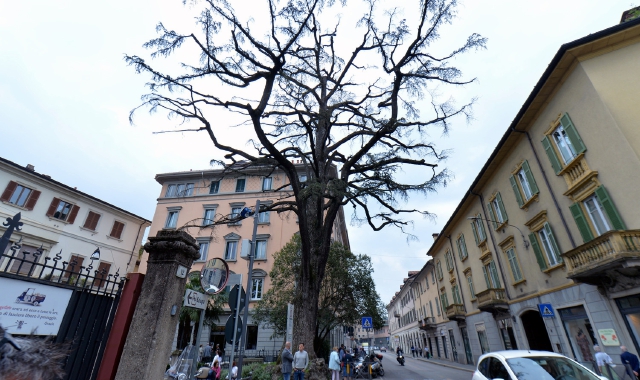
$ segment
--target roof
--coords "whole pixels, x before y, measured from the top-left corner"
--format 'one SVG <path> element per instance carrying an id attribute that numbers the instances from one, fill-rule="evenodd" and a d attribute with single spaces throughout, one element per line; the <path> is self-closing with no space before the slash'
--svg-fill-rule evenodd
<path id="1" fill-rule="evenodd" d="M 66 190 L 97 202 L 109 207 L 117 210 L 128 215 L 141 220 L 151 225 L 151 221 L 130 212 L 114 205 L 83 192 L 57 181 L 52 179 L 50 176 L 39 173 L 28 169 L 11 161 L 4 158 L 0 157 L 0 163 L 3 163 L 15 168 L 31 176 L 37 177 L 39 179 L 65 189 Z"/>
<path id="2" fill-rule="evenodd" d="M 492 165 L 507 142 L 516 133 L 521 134 L 526 130 L 516 128 L 533 119 L 538 109 L 545 107 L 545 102 L 538 100 L 539 96 L 549 96 L 552 92 L 554 87 L 562 81 L 562 75 L 558 75 L 557 71 L 563 70 L 567 71 L 571 69 L 573 61 L 580 55 L 591 53 L 603 48 L 606 48 L 624 41 L 640 36 L 640 17 L 608 28 L 562 45 L 551 61 L 511 123 L 465 194 L 429 250 L 427 255 L 433 251 L 442 238 L 446 237 L 444 233 L 453 223 L 458 213 L 463 207 L 468 198 L 473 195 L 475 188 L 480 187 L 485 174 Z"/>

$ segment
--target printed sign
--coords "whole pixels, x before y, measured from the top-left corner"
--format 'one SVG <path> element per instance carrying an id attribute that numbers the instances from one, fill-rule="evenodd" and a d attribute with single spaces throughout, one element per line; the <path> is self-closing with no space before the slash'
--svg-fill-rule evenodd
<path id="1" fill-rule="evenodd" d="M 200 309 L 205 310 L 207 306 L 207 297 L 205 294 L 194 291 L 188 288 L 185 293 L 183 306 L 196 308 Z"/>
<path id="2" fill-rule="evenodd" d="M 603 345 L 606 346 L 620 346 L 620 342 L 615 330 L 613 329 L 599 329 L 598 332 L 599 335 Z"/>
<path id="3" fill-rule="evenodd" d="M 181 265 L 178 265 L 178 270 L 177 268 L 176 276 L 179 278 L 186 278 L 187 272 L 188 274 L 188 269 L 185 267 Z"/>
<path id="4" fill-rule="evenodd" d="M 555 317 L 554 309 L 550 303 L 543 303 L 545 304 L 540 304 L 538 305 L 540 313 L 542 317 L 549 317 L 547 318 Z"/>
<path id="5" fill-rule="evenodd" d="M 294 305 L 292 304 L 288 304 L 287 309 L 287 324 L 286 337 L 287 341 L 292 342 L 293 338 L 293 334 L 294 314 Z"/>
<path id="6" fill-rule="evenodd" d="M 0 325 L 11 334 L 57 335 L 73 290 L 36 283 L 0 277 L 0 316 Z"/>
<path id="7" fill-rule="evenodd" d="M 371 329 L 373 328 L 372 317 L 362 317 L 362 328 L 367 329 Z"/>

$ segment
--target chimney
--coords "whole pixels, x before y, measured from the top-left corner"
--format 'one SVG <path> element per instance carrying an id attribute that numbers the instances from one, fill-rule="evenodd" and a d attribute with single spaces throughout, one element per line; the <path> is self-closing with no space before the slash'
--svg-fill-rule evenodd
<path id="1" fill-rule="evenodd" d="M 434 241 L 438 238 L 439 234 L 440 233 L 433 233 L 432 236 L 434 240 Z"/>
<path id="2" fill-rule="evenodd" d="M 29 163 L 26 167 L 26 169 L 33 172 L 34 170 L 35 172 L 35 168 L 34 165 L 30 164 Z"/>
<path id="3" fill-rule="evenodd" d="M 637 18 L 640 17 L 640 6 L 638 6 L 623 12 L 620 22 L 621 23 L 627 22 Z"/>

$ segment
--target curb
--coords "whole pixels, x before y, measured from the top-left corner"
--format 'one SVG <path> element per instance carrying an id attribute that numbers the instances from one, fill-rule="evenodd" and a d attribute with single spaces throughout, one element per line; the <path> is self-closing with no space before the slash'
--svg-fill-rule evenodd
<path id="1" fill-rule="evenodd" d="M 473 373 L 475 372 L 475 369 L 470 369 L 462 367 L 457 366 L 452 364 L 447 364 L 439 362 L 431 361 L 425 359 L 419 358 L 414 358 L 417 360 L 424 362 L 442 366 L 450 368 L 457 369 Z"/>

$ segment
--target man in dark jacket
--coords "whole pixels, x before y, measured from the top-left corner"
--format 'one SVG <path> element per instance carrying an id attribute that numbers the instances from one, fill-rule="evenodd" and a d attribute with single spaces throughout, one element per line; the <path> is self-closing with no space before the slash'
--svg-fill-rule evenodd
<path id="1" fill-rule="evenodd" d="M 351 377 L 353 372 L 353 357 L 351 354 L 351 349 L 347 348 L 345 354 L 342 359 L 343 373 L 343 377 Z"/>
<path id="2" fill-rule="evenodd" d="M 282 367 L 281 367 L 284 380 L 289 380 L 292 372 L 292 368 L 293 356 L 290 350 L 291 346 L 291 342 L 286 342 L 282 354 Z"/>
<path id="3" fill-rule="evenodd" d="M 621 359 L 622 363 L 627 364 L 630 366 L 633 373 L 637 378 L 640 371 L 640 362 L 637 356 L 627 351 L 627 347 L 625 346 L 621 346 Z"/>

